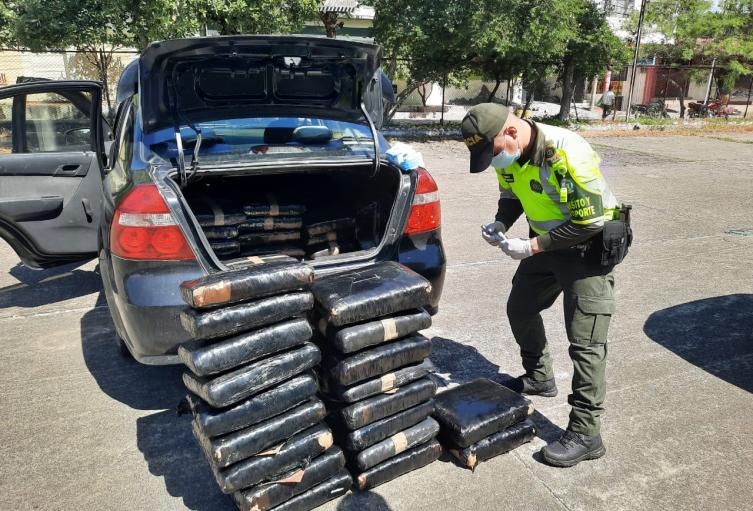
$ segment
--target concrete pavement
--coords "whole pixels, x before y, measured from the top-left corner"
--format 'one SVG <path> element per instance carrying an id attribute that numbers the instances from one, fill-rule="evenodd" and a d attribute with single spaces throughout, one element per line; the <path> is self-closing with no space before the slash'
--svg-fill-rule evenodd
<path id="1" fill-rule="evenodd" d="M 753 211 L 751 205 L 753 146 L 749 135 L 594 139 L 606 176 L 619 200 L 634 204 L 635 244 L 616 276 L 618 309 L 610 331 L 607 410 L 603 432 L 608 456 L 564 470 L 542 465 L 536 452 L 565 428 L 569 410 L 566 401 L 571 373 L 560 302 L 543 314 L 552 345 L 559 397 L 534 399 L 539 438 L 513 452 L 481 464 L 473 473 L 458 467 L 447 458 L 363 494 L 351 494 L 322 508 L 327 511 L 460 509 L 464 510 L 749 509 L 753 493 L 750 476 L 753 459 Z M 231 499 L 219 492 L 191 436 L 187 418 L 175 416 L 174 408 L 184 393 L 178 367 L 148 367 L 119 358 L 95 263 L 39 272 L 24 269 L 6 244 L 0 247 L 0 392 L 2 462 L 0 466 L 0 509 L 233 510 Z M 447 279 L 440 312 L 428 333 L 435 338 L 433 359 L 445 381 L 458 383 L 481 375 L 500 381 L 520 373 L 519 358 L 503 311 L 515 264 L 479 239 L 479 224 L 493 219 L 498 190 L 493 173 L 468 175 L 466 149 L 457 141 L 416 145 L 440 187 L 443 210 L 443 234 L 448 257 Z M 527 233 L 522 220 L 513 228 L 516 235 Z"/>

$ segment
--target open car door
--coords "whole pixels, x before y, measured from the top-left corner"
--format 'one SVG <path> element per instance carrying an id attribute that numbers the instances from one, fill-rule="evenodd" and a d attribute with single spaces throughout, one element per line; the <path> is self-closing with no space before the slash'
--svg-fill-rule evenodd
<path id="1" fill-rule="evenodd" d="M 99 83 L 90 81 L 42 81 L 8 86 L 0 88 L 0 237 L 9 243 L 24 263 L 33 267 L 44 268 L 75 261 L 91 259 L 97 255 L 102 196 L 103 132 L 101 110 L 101 88 Z"/>

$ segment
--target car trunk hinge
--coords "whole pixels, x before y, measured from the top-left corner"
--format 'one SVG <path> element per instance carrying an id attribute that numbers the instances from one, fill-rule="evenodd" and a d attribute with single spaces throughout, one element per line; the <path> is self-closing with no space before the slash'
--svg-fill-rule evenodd
<path id="1" fill-rule="evenodd" d="M 379 149 L 378 132 L 372 120 L 369 115 L 364 103 L 362 101 L 360 104 L 360 108 L 368 123 L 372 136 L 374 147 L 374 165 L 373 176 L 377 175 L 379 168 L 380 156 Z"/>

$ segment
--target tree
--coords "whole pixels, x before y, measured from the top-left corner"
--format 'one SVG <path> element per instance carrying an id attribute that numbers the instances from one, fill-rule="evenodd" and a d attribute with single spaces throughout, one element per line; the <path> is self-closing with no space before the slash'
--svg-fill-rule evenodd
<path id="1" fill-rule="evenodd" d="M 16 46 L 16 40 L 13 28 L 15 24 L 15 4 L 7 0 L 0 0 L 0 46 L 7 47 Z"/>
<path id="2" fill-rule="evenodd" d="M 605 13 L 588 0 L 569 0 L 571 11 L 575 16 L 575 29 L 567 44 L 559 69 L 559 75 L 562 88 L 562 94 L 558 119 L 567 120 L 569 116 L 575 81 L 576 77 L 593 76 L 606 67 L 616 61 L 627 60 L 626 47 L 613 33 L 607 22 Z"/>
<path id="3" fill-rule="evenodd" d="M 217 30 L 222 34 L 288 33 L 300 30 L 306 21 L 315 19 L 318 15 L 320 0 L 249 0 L 190 0 L 189 12 L 192 12 L 201 24 Z"/>
<path id="4" fill-rule="evenodd" d="M 490 22 L 489 16 L 491 0 L 436 0 L 432 2 L 417 2 L 413 0 L 374 0 L 376 14 L 373 29 L 376 42 L 382 45 L 388 58 L 387 71 L 392 78 L 403 77 L 407 82 L 407 87 L 398 94 L 396 104 L 390 106 L 386 114 L 387 119 L 391 118 L 405 99 L 420 86 L 433 82 L 439 82 L 445 85 L 450 81 L 466 78 L 471 70 L 471 61 L 479 55 L 480 49 L 485 43 L 483 27 Z"/>

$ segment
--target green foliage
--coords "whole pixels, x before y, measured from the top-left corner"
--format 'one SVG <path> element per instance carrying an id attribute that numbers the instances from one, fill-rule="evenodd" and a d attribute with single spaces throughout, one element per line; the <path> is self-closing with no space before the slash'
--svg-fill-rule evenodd
<path id="1" fill-rule="evenodd" d="M 192 10 L 196 13 L 196 17 L 208 27 L 217 30 L 222 34 L 288 33 L 300 30 L 303 26 L 305 21 L 317 19 L 320 0 L 287 0 L 283 2 L 278 0 L 190 0 Z"/>
<path id="2" fill-rule="evenodd" d="M 753 73 L 753 0 L 724 0 L 715 4 L 706 0 L 654 0 L 648 4 L 645 21 L 667 37 L 664 44 L 647 45 L 642 51 L 656 54 L 666 62 L 689 62 L 710 64 L 716 58 L 717 69 L 715 74 L 719 86 L 722 92 L 730 90 L 738 78 Z M 635 26 L 637 19 L 631 19 L 631 27 Z M 703 77 L 695 76 L 699 80 Z"/>
<path id="3" fill-rule="evenodd" d="M 16 42 L 14 33 L 15 15 L 15 3 L 8 0 L 0 0 L 0 46 L 8 47 L 11 46 L 16 46 Z"/>

